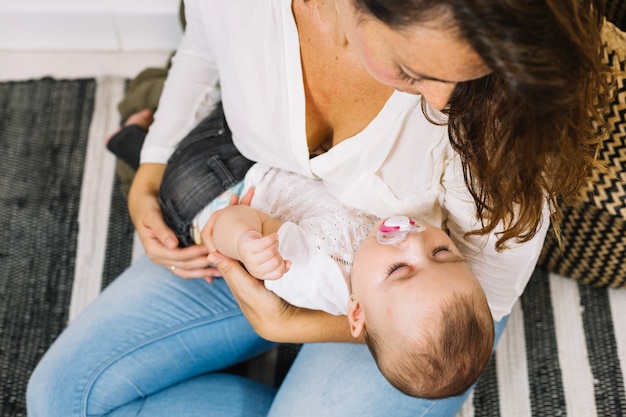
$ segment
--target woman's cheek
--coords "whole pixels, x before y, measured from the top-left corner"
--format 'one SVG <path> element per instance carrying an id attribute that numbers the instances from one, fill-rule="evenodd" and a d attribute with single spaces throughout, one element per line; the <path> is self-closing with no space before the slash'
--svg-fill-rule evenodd
<path id="1" fill-rule="evenodd" d="M 397 71 L 389 71 L 389 69 L 379 64 L 375 63 L 367 63 L 365 67 L 369 74 L 375 79 L 379 82 L 388 86 L 392 87 L 396 89 L 402 89 L 402 81 L 397 79 Z"/>
<path id="2" fill-rule="evenodd" d="M 393 87 L 397 87 L 401 82 L 398 78 L 398 72 L 394 66 L 385 63 L 385 62 L 379 55 L 374 53 L 368 48 L 367 48 L 365 43 L 359 41 L 358 50 L 358 55 L 362 65 L 369 74 L 375 79 L 383 84 Z"/>

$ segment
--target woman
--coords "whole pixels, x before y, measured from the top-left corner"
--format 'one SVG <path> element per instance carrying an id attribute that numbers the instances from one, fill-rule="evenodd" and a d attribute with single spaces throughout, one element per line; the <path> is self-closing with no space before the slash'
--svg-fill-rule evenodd
<path id="1" fill-rule="evenodd" d="M 156 200 L 166 160 L 181 139 L 221 101 L 237 148 L 249 159 L 322 179 L 331 193 L 345 203 L 381 217 L 401 212 L 437 224 L 444 220 L 454 241 L 473 267 L 487 295 L 499 335 L 513 306 L 531 275 L 548 226 L 548 208 L 558 217 L 557 198 L 572 198 L 590 169 L 596 142 L 588 117 L 598 122 L 608 90 L 604 68 L 600 62 L 601 2 L 414 0 L 240 0 L 227 2 L 190 0 L 186 3 L 187 30 L 177 53 L 142 154 L 142 162 L 129 197 L 129 210 L 149 257 L 136 263 L 112 284 L 95 303 L 60 336 L 34 372 L 28 391 L 28 416 L 142 415 L 281 416 L 455 416 L 465 397 L 431 401 L 401 395 L 385 382 L 363 344 L 330 343 L 305 345 L 277 395 L 273 389 L 240 377 L 215 372 L 270 348 L 274 342 L 352 342 L 344 318 L 290 307 L 256 285 L 236 264 L 213 254 L 227 280 L 177 280 L 218 275 L 201 246 L 179 249 L 173 234 L 165 225 Z"/>

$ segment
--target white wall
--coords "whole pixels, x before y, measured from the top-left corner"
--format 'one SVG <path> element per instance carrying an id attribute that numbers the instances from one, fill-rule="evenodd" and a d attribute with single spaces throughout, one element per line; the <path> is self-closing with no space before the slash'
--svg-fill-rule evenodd
<path id="1" fill-rule="evenodd" d="M 128 52 L 155 51 L 170 51 L 175 49 L 182 34 L 178 14 L 180 0 L 0 0 L 0 50 Z"/>

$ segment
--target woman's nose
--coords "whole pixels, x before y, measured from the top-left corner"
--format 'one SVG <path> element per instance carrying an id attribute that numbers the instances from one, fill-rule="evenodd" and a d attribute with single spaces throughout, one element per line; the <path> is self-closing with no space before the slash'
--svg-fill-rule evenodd
<path id="1" fill-rule="evenodd" d="M 448 104 L 451 96 L 456 86 L 456 83 L 448 83 L 432 81 L 431 82 L 425 83 L 420 88 L 422 95 L 429 105 L 433 108 L 440 111 L 444 110 Z"/>

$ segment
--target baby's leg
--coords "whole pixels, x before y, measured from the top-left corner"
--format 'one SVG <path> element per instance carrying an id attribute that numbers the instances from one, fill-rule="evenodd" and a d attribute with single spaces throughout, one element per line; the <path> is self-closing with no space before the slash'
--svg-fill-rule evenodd
<path id="1" fill-rule="evenodd" d="M 241 155 L 232 142 L 232 137 L 220 106 L 213 114 L 199 123 L 178 146 L 168 163 L 161 186 L 159 200 L 166 223 L 177 234 L 181 246 L 194 245 L 193 238 L 189 232 L 193 219 L 203 208 L 229 188 L 244 179 L 246 173 L 253 163 Z"/>

